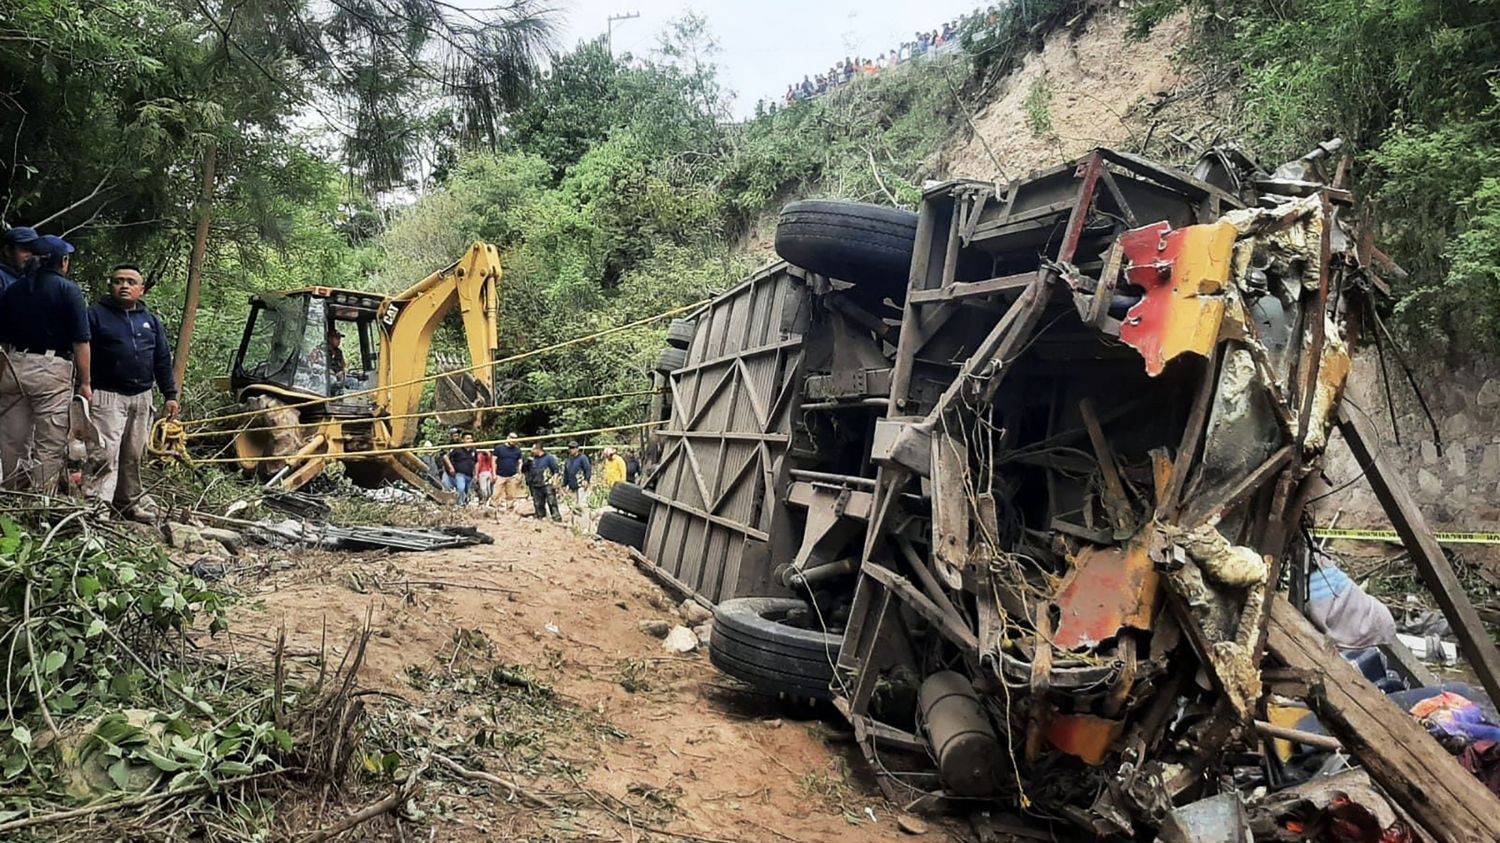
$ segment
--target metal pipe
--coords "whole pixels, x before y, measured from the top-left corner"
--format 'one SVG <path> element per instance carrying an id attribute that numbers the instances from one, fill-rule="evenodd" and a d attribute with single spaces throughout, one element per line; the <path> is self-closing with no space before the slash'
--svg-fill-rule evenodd
<path id="1" fill-rule="evenodd" d="M 1336 738 L 1326 735 L 1320 735 L 1300 730 L 1276 725 L 1268 722 L 1257 720 L 1254 724 L 1255 730 L 1259 733 L 1266 736 L 1290 741 L 1317 749 L 1336 751 L 1344 750 L 1343 744 Z"/>
<path id="2" fill-rule="evenodd" d="M 806 410 L 823 410 L 864 407 L 886 407 L 889 402 L 889 398 L 865 398 L 855 402 L 828 401 L 824 402 L 806 403 L 799 405 L 799 409 Z"/>
<path id="3" fill-rule="evenodd" d="M 795 469 L 791 469 L 789 473 L 793 478 L 812 481 L 833 483 L 871 489 L 875 488 L 876 483 L 874 479 L 848 475 Z"/>

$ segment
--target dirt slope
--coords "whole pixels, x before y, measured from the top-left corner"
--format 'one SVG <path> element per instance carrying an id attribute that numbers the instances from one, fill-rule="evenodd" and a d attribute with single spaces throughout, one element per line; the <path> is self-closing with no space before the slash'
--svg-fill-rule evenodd
<path id="1" fill-rule="evenodd" d="M 675 657 L 637 627 L 642 619 L 677 620 L 674 602 L 633 566 L 623 548 L 576 536 L 564 527 L 506 515 L 479 521 L 497 543 L 463 550 L 396 555 L 300 554 L 276 574 L 237 583 L 248 595 L 231 620 L 240 651 L 264 648 L 285 625 L 288 653 L 315 655 L 325 634 L 335 660 L 369 615 L 374 632 L 360 682 L 378 695 L 367 696 L 373 723 L 366 751 L 404 750 L 406 760 L 429 747 L 559 796 L 567 805 L 551 812 L 503 802 L 487 789 L 446 779 L 433 782 L 418 802 L 438 840 L 667 839 L 633 825 L 660 825 L 687 839 L 828 841 L 904 839 L 891 809 L 862 775 L 851 745 L 803 708 L 752 694 L 712 668 L 703 652 Z M 428 839 L 428 828 L 381 819 L 365 826 L 366 839 Z M 585 787 L 635 809 L 625 823 L 578 794 L 572 775 Z M 550 696 L 515 687 L 528 679 L 556 691 Z M 924 839 L 947 839 L 935 828 Z M 508 679 L 495 683 L 496 666 Z"/>
<path id="2" fill-rule="evenodd" d="M 1076 158 L 1096 146 L 1114 146 L 1135 151 L 1147 148 L 1160 152 L 1175 133 L 1179 138 L 1211 128 L 1201 111 L 1212 105 L 1212 85 L 1206 85 L 1196 72 L 1174 60 L 1177 52 L 1193 36 L 1189 14 L 1180 13 L 1160 23 L 1144 38 L 1130 38 L 1128 13 L 1115 10 L 1097 13 L 1075 30 L 1061 30 L 1048 36 L 1043 49 L 1026 56 L 1020 69 L 998 85 L 994 98 L 976 108 L 972 130 L 961 133 L 952 146 L 934 162 L 934 170 L 942 176 L 1008 180 Z"/>

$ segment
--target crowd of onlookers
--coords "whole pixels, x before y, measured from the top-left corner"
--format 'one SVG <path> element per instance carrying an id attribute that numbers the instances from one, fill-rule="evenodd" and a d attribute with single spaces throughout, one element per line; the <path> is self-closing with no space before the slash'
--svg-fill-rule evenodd
<path id="1" fill-rule="evenodd" d="M 859 77 L 876 75 L 882 71 L 932 56 L 956 44 L 963 18 L 945 23 L 939 28 L 914 34 L 913 39 L 871 58 L 867 57 L 846 56 L 842 62 L 836 62 L 826 72 L 813 75 L 805 75 L 799 83 L 790 84 L 779 100 L 763 101 L 762 110 L 773 112 L 779 108 L 790 106 L 799 101 L 813 98 L 846 85 Z"/>

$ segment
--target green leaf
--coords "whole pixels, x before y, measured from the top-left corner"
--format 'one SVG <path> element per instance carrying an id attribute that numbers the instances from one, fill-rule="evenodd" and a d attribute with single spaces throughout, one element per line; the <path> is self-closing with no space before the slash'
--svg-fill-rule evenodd
<path id="1" fill-rule="evenodd" d="M 49 676 L 57 672 L 63 666 L 66 661 L 66 656 L 63 652 L 54 650 L 47 653 L 44 657 L 41 666 L 42 673 Z"/>
<path id="2" fill-rule="evenodd" d="M 129 782 L 130 766 L 127 760 L 121 758 L 108 768 L 108 773 L 110 778 L 115 784 L 117 789 L 122 790 L 126 789 Z"/>
<path id="3" fill-rule="evenodd" d="M 216 772 L 223 774 L 232 776 L 245 775 L 251 773 L 253 768 L 247 763 L 236 761 L 223 761 L 216 768 Z"/>
<path id="4" fill-rule="evenodd" d="M 27 761 L 25 755 L 18 753 L 6 757 L 2 765 L 0 765 L 0 776 L 7 780 L 13 779 L 26 769 Z"/>
<path id="5" fill-rule="evenodd" d="M 105 622 L 101 619 L 95 618 L 91 622 L 86 632 L 86 638 L 92 638 L 102 634 L 106 628 Z"/>
<path id="6" fill-rule="evenodd" d="M 32 740 L 32 735 L 29 729 L 25 725 L 17 724 L 12 729 L 11 736 L 17 743 L 24 747 L 30 747 Z"/>
<path id="7" fill-rule="evenodd" d="M 168 757 L 148 748 L 140 750 L 139 754 L 161 771 L 172 773 L 178 772 L 189 767 L 186 763 Z"/>

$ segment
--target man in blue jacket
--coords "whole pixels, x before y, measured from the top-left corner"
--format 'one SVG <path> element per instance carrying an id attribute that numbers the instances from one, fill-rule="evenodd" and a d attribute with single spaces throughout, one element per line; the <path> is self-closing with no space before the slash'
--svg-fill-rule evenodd
<path id="1" fill-rule="evenodd" d="M 42 261 L 36 271 L 0 292 L 0 481 L 10 487 L 25 485 L 41 493 L 57 492 L 64 465 L 70 422 L 70 405 L 75 389 L 86 400 L 91 400 L 90 332 L 86 306 L 80 289 L 66 277 L 73 247 L 61 238 L 50 235 L 38 239 L 35 250 Z M 29 451 L 33 462 L 25 463 Z"/>
<path id="2" fill-rule="evenodd" d="M 568 443 L 567 457 L 564 464 L 563 483 L 571 495 L 570 504 L 580 529 L 587 532 L 589 527 L 589 514 L 588 499 L 592 478 L 592 465 L 587 455 L 582 452 L 578 442 L 574 441 Z"/>
<path id="3" fill-rule="evenodd" d="M 534 517 L 539 519 L 551 516 L 554 521 L 562 521 L 558 500 L 556 481 L 562 470 L 561 466 L 555 456 L 546 453 L 542 445 L 538 443 L 533 445 L 530 459 L 525 461 L 522 470 L 534 503 Z"/>
<path id="4" fill-rule="evenodd" d="M 18 226 L 6 231 L 0 241 L 0 294 L 8 287 L 31 274 L 39 237 L 33 228 Z"/>
<path id="5" fill-rule="evenodd" d="M 154 416 L 153 385 L 159 388 L 165 400 L 164 415 L 175 419 L 180 411 L 168 336 L 159 318 L 141 302 L 146 290 L 139 268 L 131 264 L 119 264 L 111 269 L 108 295 L 89 310 L 94 392 L 92 417 L 101 444 L 94 458 L 95 465 L 85 485 L 85 494 L 109 503 L 126 516 L 149 521 L 155 517 L 154 507 L 145 499 L 140 470 Z"/>

